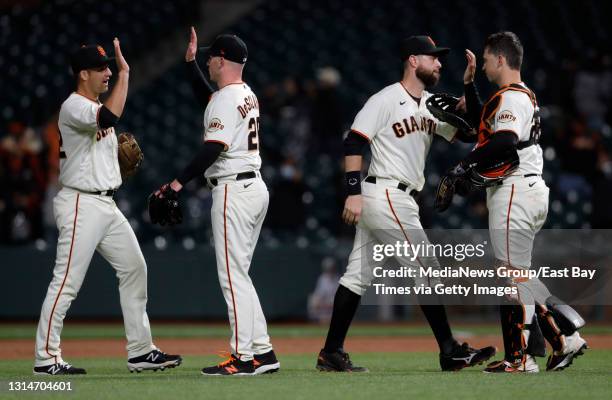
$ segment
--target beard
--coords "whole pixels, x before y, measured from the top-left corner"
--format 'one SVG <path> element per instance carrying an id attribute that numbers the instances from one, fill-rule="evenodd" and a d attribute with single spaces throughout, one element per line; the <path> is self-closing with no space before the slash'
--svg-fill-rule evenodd
<path id="1" fill-rule="evenodd" d="M 427 71 L 422 68 L 418 67 L 416 70 L 416 74 L 417 78 L 421 80 L 425 86 L 426 87 L 432 87 L 436 85 L 438 83 L 440 75 L 434 71 Z"/>

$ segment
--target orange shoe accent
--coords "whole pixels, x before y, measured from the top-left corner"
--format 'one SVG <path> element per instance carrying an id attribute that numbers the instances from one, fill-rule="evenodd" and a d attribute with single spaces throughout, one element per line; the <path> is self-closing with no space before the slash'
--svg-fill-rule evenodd
<path id="1" fill-rule="evenodd" d="M 235 356 L 229 352 L 225 351 L 220 351 L 222 352 L 219 352 L 218 356 L 222 358 L 227 358 L 226 360 L 218 364 L 219 367 L 223 367 L 231 363 L 235 358 Z"/>
<path id="2" fill-rule="evenodd" d="M 238 371 L 238 369 L 234 366 L 232 365 L 228 367 L 225 367 L 225 370 L 229 372 L 231 374 L 237 373 Z"/>

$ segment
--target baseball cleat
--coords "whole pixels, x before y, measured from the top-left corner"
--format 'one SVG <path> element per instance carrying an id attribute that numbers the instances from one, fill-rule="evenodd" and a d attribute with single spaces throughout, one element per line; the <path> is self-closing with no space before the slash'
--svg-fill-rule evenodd
<path id="1" fill-rule="evenodd" d="M 452 353 L 446 354 L 441 353 L 439 357 L 440 364 L 442 371 L 457 371 L 467 367 L 481 364 L 491 358 L 496 354 L 496 348 L 492 346 L 485 347 L 480 349 L 471 348 L 466 342 L 461 345 L 458 345 Z"/>
<path id="2" fill-rule="evenodd" d="M 350 359 L 349 354 L 340 349 L 334 352 L 327 352 L 322 348 L 318 356 L 316 367 L 319 371 L 334 372 L 369 372 L 368 368 L 353 365 L 352 361 Z"/>
<path id="3" fill-rule="evenodd" d="M 253 360 L 243 361 L 239 359 L 232 354 L 230 354 L 227 360 L 215 366 L 203 368 L 201 371 L 202 375 L 209 376 L 248 376 L 256 374 Z"/>
<path id="4" fill-rule="evenodd" d="M 528 355 L 524 358 L 524 362 L 519 361 L 517 362 L 513 362 L 505 360 L 497 361 L 488 364 L 486 368 L 482 372 L 489 373 L 538 373 L 539 369 L 538 365 L 533 356 Z"/>
<path id="5" fill-rule="evenodd" d="M 60 363 L 50 365 L 39 367 L 34 367 L 33 371 L 34 375 L 73 375 L 86 374 L 86 369 L 74 367 L 67 363 Z"/>
<path id="6" fill-rule="evenodd" d="M 270 373 L 278 372 L 280 368 L 280 363 L 277 359 L 273 350 L 269 350 L 271 351 L 258 355 L 254 355 L 253 363 L 254 365 L 256 375 Z"/>
<path id="7" fill-rule="evenodd" d="M 547 371 L 560 371 L 570 366 L 574 359 L 584 354 L 584 350 L 588 349 L 587 343 L 576 331 L 573 335 L 565 337 L 565 345 L 562 351 L 559 352 L 555 351 L 550 355 L 547 361 L 546 368 Z"/>
<path id="8" fill-rule="evenodd" d="M 182 359 L 180 355 L 169 355 L 158 350 L 154 350 L 141 356 L 132 358 L 128 360 L 127 366 L 130 372 L 135 372 L 139 373 L 145 370 L 151 370 L 155 371 L 160 370 L 164 370 L 167 368 L 173 368 L 180 365 L 182 363 Z"/>

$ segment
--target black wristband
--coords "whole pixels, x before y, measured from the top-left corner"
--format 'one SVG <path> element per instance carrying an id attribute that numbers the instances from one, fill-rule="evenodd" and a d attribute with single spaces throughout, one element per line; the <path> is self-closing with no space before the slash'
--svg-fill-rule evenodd
<path id="1" fill-rule="evenodd" d="M 361 179 L 361 171 L 350 171 L 345 173 L 345 180 L 346 190 L 348 195 L 357 195 L 361 194 L 361 187 L 360 183 Z"/>

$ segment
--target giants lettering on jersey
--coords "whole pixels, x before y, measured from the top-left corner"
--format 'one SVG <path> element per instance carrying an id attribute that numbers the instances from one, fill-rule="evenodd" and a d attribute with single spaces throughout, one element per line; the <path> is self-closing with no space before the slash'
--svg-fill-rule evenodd
<path id="1" fill-rule="evenodd" d="M 224 126 L 220 119 L 216 118 L 213 118 L 210 122 L 207 129 L 208 132 L 213 132 L 224 129 Z"/>
<path id="2" fill-rule="evenodd" d="M 244 98 L 244 103 L 240 105 L 237 106 L 237 110 L 238 110 L 242 118 L 244 119 L 251 110 L 259 108 L 258 101 L 255 95 L 250 95 Z"/>
<path id="3" fill-rule="evenodd" d="M 100 141 L 101 139 L 106 137 L 112 133 L 114 132 L 114 127 L 108 127 L 110 128 L 102 129 L 98 130 L 96 133 L 96 141 Z"/>
<path id="4" fill-rule="evenodd" d="M 510 110 L 503 110 L 498 116 L 497 118 L 497 122 L 502 123 L 508 123 L 516 121 L 516 118 Z"/>
<path id="5" fill-rule="evenodd" d="M 404 118 L 402 122 L 395 122 L 392 126 L 393 131 L 398 138 L 400 138 L 408 134 L 418 131 L 427 132 L 430 136 L 436 132 L 436 122 L 433 120 L 426 117 L 420 117 L 420 126 L 414 116 L 409 117 L 411 118 Z"/>

